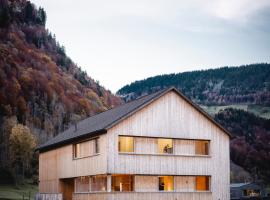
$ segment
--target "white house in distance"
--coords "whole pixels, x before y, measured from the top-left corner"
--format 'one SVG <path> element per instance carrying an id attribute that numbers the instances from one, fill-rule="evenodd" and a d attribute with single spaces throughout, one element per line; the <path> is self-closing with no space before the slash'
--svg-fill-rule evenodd
<path id="1" fill-rule="evenodd" d="M 52 197 L 56 194 L 62 194 L 64 200 L 186 200 L 228 200 L 230 196 L 229 142 L 230 134 L 201 109 L 185 97 L 176 88 L 169 88 L 119 106 L 86 119 L 78 123 L 76 128 L 72 127 L 39 147 L 39 192 L 41 197 L 45 195 Z"/>

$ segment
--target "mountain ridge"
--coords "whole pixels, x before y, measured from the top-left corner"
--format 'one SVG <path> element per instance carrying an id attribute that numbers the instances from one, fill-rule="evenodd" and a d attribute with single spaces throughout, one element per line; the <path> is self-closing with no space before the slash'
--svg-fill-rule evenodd
<path id="1" fill-rule="evenodd" d="M 127 101 L 138 97 L 143 94 L 148 94 L 167 87 L 174 86 L 192 100 L 201 105 L 226 105 L 243 103 L 254 104 L 269 105 L 270 101 L 270 64 L 266 63 L 262 63 L 260 64 L 253 64 L 236 67 L 223 67 L 214 69 L 200 70 L 178 73 L 160 75 L 147 78 L 142 80 L 136 81 L 128 85 L 124 86 L 117 91 L 117 94 L 123 97 Z"/>

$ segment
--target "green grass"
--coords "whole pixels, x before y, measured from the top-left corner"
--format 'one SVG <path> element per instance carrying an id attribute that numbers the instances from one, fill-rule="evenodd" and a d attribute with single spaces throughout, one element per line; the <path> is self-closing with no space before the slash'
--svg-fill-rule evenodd
<path id="1" fill-rule="evenodd" d="M 258 116 L 265 118 L 270 119 L 270 107 L 263 106 L 259 105 L 228 105 L 226 106 L 201 106 L 202 108 L 212 116 L 219 112 L 221 110 L 223 110 L 227 108 L 231 108 L 244 110 L 252 113 Z"/>
<path id="2" fill-rule="evenodd" d="M 18 186 L 17 187 L 13 185 L 0 185 L 0 200 L 6 200 L 10 199 L 15 200 L 22 200 L 24 195 L 25 198 L 23 199 L 29 199 L 29 192 L 30 194 L 30 199 L 33 200 L 35 195 L 38 191 L 38 186 L 36 185 L 29 184 L 26 184 Z"/>

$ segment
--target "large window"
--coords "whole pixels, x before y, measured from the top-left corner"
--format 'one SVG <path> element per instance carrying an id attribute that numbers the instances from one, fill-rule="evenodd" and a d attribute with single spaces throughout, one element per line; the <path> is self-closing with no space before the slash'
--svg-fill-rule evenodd
<path id="1" fill-rule="evenodd" d="M 198 155 L 209 155 L 209 141 L 200 140 L 196 140 L 198 141 L 195 141 L 195 154 Z"/>
<path id="2" fill-rule="evenodd" d="M 162 176 L 160 177 L 159 178 L 159 191 L 173 191 L 174 189 L 174 177 L 172 176 Z"/>
<path id="3" fill-rule="evenodd" d="M 102 191 L 106 191 L 107 189 L 107 176 L 104 176 L 100 175 L 98 176 L 94 176 L 88 177 L 90 176 L 85 176 L 79 177 L 75 179 L 75 186 L 76 192 L 89 192 L 89 191 L 93 192 Z"/>
<path id="4" fill-rule="evenodd" d="M 172 154 L 173 152 L 173 140 L 171 139 L 160 139 L 162 138 L 158 139 L 158 153 L 163 154 Z"/>
<path id="5" fill-rule="evenodd" d="M 118 146 L 119 152 L 134 152 L 134 138 L 132 137 L 123 136 L 119 136 L 119 142 Z"/>
<path id="6" fill-rule="evenodd" d="M 107 177 L 105 176 L 92 176 L 91 178 L 91 182 L 90 187 L 91 185 L 91 191 L 95 191 L 93 192 L 100 191 L 106 191 L 107 189 Z"/>
<path id="7" fill-rule="evenodd" d="M 199 191 L 209 191 L 210 187 L 210 177 L 208 176 L 196 176 L 196 190 Z"/>
<path id="8" fill-rule="evenodd" d="M 74 158 L 81 158 L 93 155 L 98 154 L 100 150 L 99 149 L 99 138 L 96 138 L 94 139 L 79 143 L 73 145 L 73 152 Z"/>
<path id="9" fill-rule="evenodd" d="M 89 192 L 89 177 L 87 176 L 82 176 L 84 177 L 79 177 L 75 179 L 76 192 Z"/>
<path id="10" fill-rule="evenodd" d="M 133 188 L 134 176 L 130 175 L 113 175 L 112 178 L 112 188 L 111 186 L 112 191 L 121 191 L 119 192 L 126 191 L 133 191 Z"/>

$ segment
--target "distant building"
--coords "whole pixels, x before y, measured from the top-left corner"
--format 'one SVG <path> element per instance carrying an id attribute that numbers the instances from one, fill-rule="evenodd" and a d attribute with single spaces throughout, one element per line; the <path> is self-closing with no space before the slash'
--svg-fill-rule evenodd
<path id="1" fill-rule="evenodd" d="M 39 147 L 39 195 L 45 199 L 52 199 L 57 194 L 62 195 L 64 200 L 177 200 L 226 200 L 230 199 L 229 188 L 229 176 L 230 172 L 229 145 L 230 134 L 207 114 L 196 105 L 174 88 L 169 88 L 119 106 L 86 119 L 78 123 L 77 128 L 72 127 Z"/>
<path id="2" fill-rule="evenodd" d="M 266 196 L 266 192 L 263 186 L 260 185 L 255 183 L 232 183 L 234 184 L 230 184 L 230 190 L 231 200 L 249 199 L 256 197 L 264 197 Z"/>

